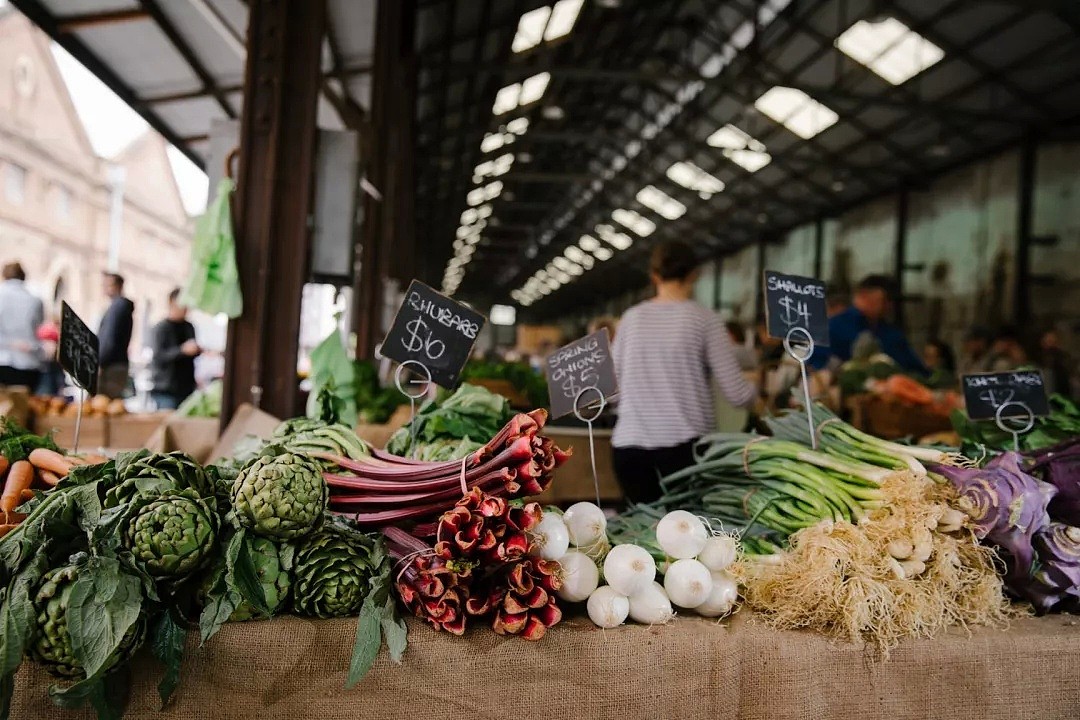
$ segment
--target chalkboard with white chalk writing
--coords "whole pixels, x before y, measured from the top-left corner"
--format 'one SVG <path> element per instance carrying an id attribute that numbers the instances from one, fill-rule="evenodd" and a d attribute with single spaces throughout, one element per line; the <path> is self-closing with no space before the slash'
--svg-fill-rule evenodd
<path id="1" fill-rule="evenodd" d="M 816 279 L 779 273 L 766 270 L 764 274 L 764 283 L 767 329 L 770 336 L 782 339 L 787 337 L 794 328 L 799 328 L 809 334 L 816 346 L 829 346 L 829 331 L 826 307 L 826 288 L 824 283 Z M 805 335 L 799 331 L 791 335 L 793 341 L 805 340 Z"/>
<path id="2" fill-rule="evenodd" d="M 974 420 L 995 418 L 1000 407 L 1005 406 L 1001 413 L 1003 417 L 1023 417 L 1029 414 L 1028 410 L 1035 416 L 1044 416 L 1050 413 L 1046 390 L 1041 373 L 1036 370 L 1018 370 L 1006 372 L 973 374 L 962 376 L 962 388 L 968 417 Z"/>
<path id="3" fill-rule="evenodd" d="M 545 373 L 550 394 L 552 416 L 557 418 L 573 412 L 577 402 L 579 412 L 600 403 L 601 392 L 605 400 L 610 400 L 617 390 L 617 383 L 611 351 L 608 330 L 605 328 L 568 344 L 555 351 L 545 359 Z M 581 392 L 587 388 L 594 388 L 600 392 Z"/>

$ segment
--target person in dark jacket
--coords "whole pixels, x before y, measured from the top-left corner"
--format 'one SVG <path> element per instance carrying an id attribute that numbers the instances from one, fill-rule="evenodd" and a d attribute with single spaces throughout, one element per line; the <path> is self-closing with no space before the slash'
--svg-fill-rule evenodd
<path id="1" fill-rule="evenodd" d="M 175 409 L 196 389 L 194 360 L 202 351 L 195 339 L 195 327 L 186 319 L 187 309 L 177 301 L 180 291 L 178 287 L 169 293 L 167 317 L 151 329 L 152 358 L 151 363 L 152 387 L 151 396 L 158 410 Z"/>
<path id="2" fill-rule="evenodd" d="M 123 295 L 124 278 L 116 273 L 105 273 L 103 281 L 103 290 L 111 302 L 101 320 L 98 333 L 100 378 L 98 388 L 98 393 L 113 398 L 123 398 L 127 387 L 129 370 L 128 348 L 132 337 L 134 304 Z"/>

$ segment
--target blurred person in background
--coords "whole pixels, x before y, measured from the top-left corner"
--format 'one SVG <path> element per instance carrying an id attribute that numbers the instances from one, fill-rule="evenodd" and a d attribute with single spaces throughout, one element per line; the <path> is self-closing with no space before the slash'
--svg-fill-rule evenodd
<path id="1" fill-rule="evenodd" d="M 930 387 L 941 388 L 952 386 L 957 381 L 955 359 L 951 346 L 939 339 L 931 339 L 925 345 L 923 351 L 923 361 L 930 373 L 928 383 Z"/>
<path id="2" fill-rule="evenodd" d="M 59 343 L 59 318 L 54 315 L 39 326 L 36 332 L 36 336 L 41 343 L 43 362 L 41 368 L 42 372 L 36 390 L 36 394 L 44 396 L 56 396 L 60 394 L 65 384 L 64 372 L 59 363 L 58 357 Z"/>
<path id="3" fill-rule="evenodd" d="M 25 286 L 25 272 L 19 262 L 12 262 L 3 266 L 0 272 L 2 279 L 0 283 L 0 385 L 25 386 L 32 392 L 36 389 L 41 373 L 41 344 L 37 336 L 37 329 L 44 321 L 44 309 L 41 300 L 33 296 Z"/>
<path id="4" fill-rule="evenodd" d="M 958 370 L 961 375 L 977 373 L 989 372 L 992 360 L 990 349 L 994 336 L 988 328 L 976 325 L 969 330 L 962 344 L 960 361 L 958 365 Z"/>
<path id="5" fill-rule="evenodd" d="M 195 360 L 202 352 L 196 340 L 194 326 L 187 319 L 187 309 L 177 301 L 181 291 L 178 287 L 169 293 L 167 317 L 151 329 L 151 347 L 152 351 L 151 370 L 152 387 L 151 396 L 158 410 L 174 410 L 196 389 Z"/>
<path id="6" fill-rule="evenodd" d="M 895 298 L 895 285 L 890 277 L 883 275 L 869 275 L 856 286 L 850 306 L 829 318 L 830 347 L 816 349 L 809 362 L 815 369 L 823 369 L 834 359 L 841 363 L 852 359 L 854 346 L 861 339 L 875 341 L 882 352 L 890 357 L 902 370 L 927 375 L 927 369 L 912 348 L 901 328 L 889 322 Z"/>
<path id="7" fill-rule="evenodd" d="M 1000 329 L 996 335 L 989 354 L 989 372 L 1006 372 L 1016 369 L 1029 363 L 1029 356 L 1021 341 L 1020 335 L 1016 328 L 1007 326 Z"/>
<path id="8" fill-rule="evenodd" d="M 614 470 L 628 502 L 649 502 L 660 497 L 659 479 L 693 463 L 692 447 L 695 441 L 716 427 L 711 381 L 715 381 L 725 399 L 734 406 L 751 407 L 757 399 L 756 389 L 742 376 L 729 335 L 719 316 L 691 299 L 699 263 L 693 249 L 685 242 L 673 241 L 656 246 L 651 257 L 650 273 L 656 296 L 629 309 L 621 318 L 613 351 L 617 378 L 619 382 L 618 418 L 612 438 Z"/>
<path id="9" fill-rule="evenodd" d="M 1072 389 L 1071 385 L 1074 363 L 1063 347 L 1058 332 L 1053 329 L 1049 329 L 1041 336 L 1039 346 L 1039 365 L 1044 377 L 1044 382 L 1048 392 L 1060 394 L 1068 398 L 1072 398 Z"/>
<path id="10" fill-rule="evenodd" d="M 826 311 L 827 317 L 831 318 L 845 311 L 849 308 L 850 304 L 848 296 L 844 294 L 838 293 L 832 290 L 828 290 L 826 296 Z"/>
<path id="11" fill-rule="evenodd" d="M 114 273 L 105 273 L 103 277 L 103 290 L 110 302 L 101 320 L 98 331 L 100 376 L 98 390 L 100 394 L 113 398 L 123 398 L 127 387 L 129 372 L 129 363 L 128 350 L 132 336 L 134 303 L 123 295 L 124 277 Z"/>

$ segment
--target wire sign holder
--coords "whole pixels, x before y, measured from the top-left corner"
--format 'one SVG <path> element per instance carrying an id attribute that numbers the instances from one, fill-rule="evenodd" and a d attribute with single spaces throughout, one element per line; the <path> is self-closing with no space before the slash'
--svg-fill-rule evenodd
<path id="1" fill-rule="evenodd" d="M 596 467 L 593 423 L 603 412 L 607 403 L 606 395 L 596 386 L 588 386 L 579 391 L 574 399 L 573 413 L 576 418 L 587 425 L 591 468 L 594 485 L 597 507 L 601 505 L 598 475 Z M 583 396 L 590 392 L 595 392 L 598 397 L 598 402 L 587 404 L 583 408 L 580 403 Z M 589 417 L 583 417 L 582 410 L 595 406 L 595 413 Z"/>
<path id="2" fill-rule="evenodd" d="M 1037 417 L 1048 415 L 1050 411 L 1046 390 L 1041 373 L 1036 370 L 1016 370 L 996 373 L 971 374 L 962 376 L 961 381 L 967 415 L 972 420 L 993 420 L 999 429 L 1013 436 L 1014 449 L 1019 450 L 1021 436 L 1033 428 Z"/>
<path id="3" fill-rule="evenodd" d="M 996 425 L 1004 432 L 1010 433 L 1013 437 L 1014 451 L 1020 452 L 1019 437 L 1031 430 L 1034 426 L 1036 416 L 1030 407 L 1024 402 L 1010 400 L 1000 405 L 997 409 L 994 417 Z M 1015 415 L 1003 416 L 1004 411 L 1009 407 L 1017 407 L 1023 410 L 1025 415 Z M 1009 425 L 1007 420 L 1014 420 L 1023 422 L 1023 426 Z"/>
<path id="4" fill-rule="evenodd" d="M 803 389 L 804 403 L 806 410 L 812 449 L 817 450 L 818 446 L 817 432 L 815 432 L 812 409 L 812 404 L 806 362 L 813 354 L 815 347 L 814 340 L 807 329 L 800 327 L 792 327 L 786 334 L 783 341 L 784 350 L 799 363 Z M 792 338 L 797 335 L 801 335 L 801 338 Z"/>
<path id="5" fill-rule="evenodd" d="M 415 458 L 417 450 L 416 436 L 417 430 L 415 421 L 416 411 L 416 401 L 426 395 L 432 381 L 430 372 L 426 365 L 416 360 L 408 360 L 398 365 L 394 375 L 396 388 L 410 400 L 410 442 L 411 454 Z M 421 375 L 424 379 L 410 378 L 406 380 L 403 377 L 406 370 Z M 423 387 L 415 394 L 406 391 L 405 385 L 417 385 Z"/>
<path id="6" fill-rule="evenodd" d="M 81 391 L 77 410 L 73 449 L 77 454 L 79 447 L 83 409 L 88 394 L 96 394 L 97 388 L 99 364 L 99 344 L 96 336 L 64 301 L 61 306 L 61 327 L 58 360 L 63 369 L 69 373 L 74 383 Z"/>

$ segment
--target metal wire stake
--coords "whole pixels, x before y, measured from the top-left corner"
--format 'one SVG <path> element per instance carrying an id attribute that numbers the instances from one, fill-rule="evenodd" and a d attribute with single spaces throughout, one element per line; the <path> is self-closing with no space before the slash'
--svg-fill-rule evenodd
<path id="1" fill-rule="evenodd" d="M 591 467 L 596 497 L 596 503 L 599 508 L 601 506 L 598 476 L 595 457 L 595 447 L 593 431 L 593 423 L 600 415 L 606 407 L 606 399 L 604 394 L 598 387 L 589 386 L 584 388 L 575 396 L 573 412 L 576 418 L 587 425 L 589 442 Z M 583 395 L 590 390 L 596 392 L 599 398 L 599 404 L 595 414 L 589 418 L 582 417 L 579 402 Z"/>
<path id="2" fill-rule="evenodd" d="M 1002 431 L 1011 433 L 1014 441 L 1014 451 L 1019 452 L 1019 436 L 1029 431 L 1034 427 L 1035 417 L 1033 410 L 1026 403 L 1019 401 L 1007 401 L 999 406 L 995 413 L 995 422 Z M 1010 406 L 1015 406 L 1023 409 L 1026 413 L 1026 420 L 1023 427 L 1011 427 L 1006 422 L 1007 418 L 1003 416 L 1004 409 Z"/>
<path id="3" fill-rule="evenodd" d="M 74 435 L 74 442 L 73 453 L 78 454 L 80 440 L 81 424 L 83 410 L 86 400 L 86 390 L 81 388 L 81 397 L 77 411 L 76 421 Z"/>
<path id="4" fill-rule="evenodd" d="M 431 373 L 425 364 L 415 360 L 409 360 L 400 364 L 395 372 L 395 384 L 398 390 L 410 400 L 410 455 L 415 460 L 417 453 L 417 445 L 416 441 L 417 431 L 415 420 L 416 412 L 416 400 L 425 394 L 431 382 Z M 413 366 L 422 372 L 425 380 L 408 380 L 407 384 L 424 386 L 419 393 L 413 394 L 406 391 L 403 386 L 403 371 L 409 366 Z"/>
<path id="5" fill-rule="evenodd" d="M 787 333 L 783 341 L 785 351 L 799 363 L 804 393 L 804 404 L 807 414 L 809 432 L 812 449 L 817 450 L 818 446 L 817 434 L 814 427 L 813 415 L 806 362 L 813 353 L 815 348 L 814 340 L 807 329 L 800 327 L 792 327 Z M 805 353 L 799 354 L 792 342 L 792 336 L 798 333 L 803 334 L 806 345 L 799 345 L 805 348 Z"/>

